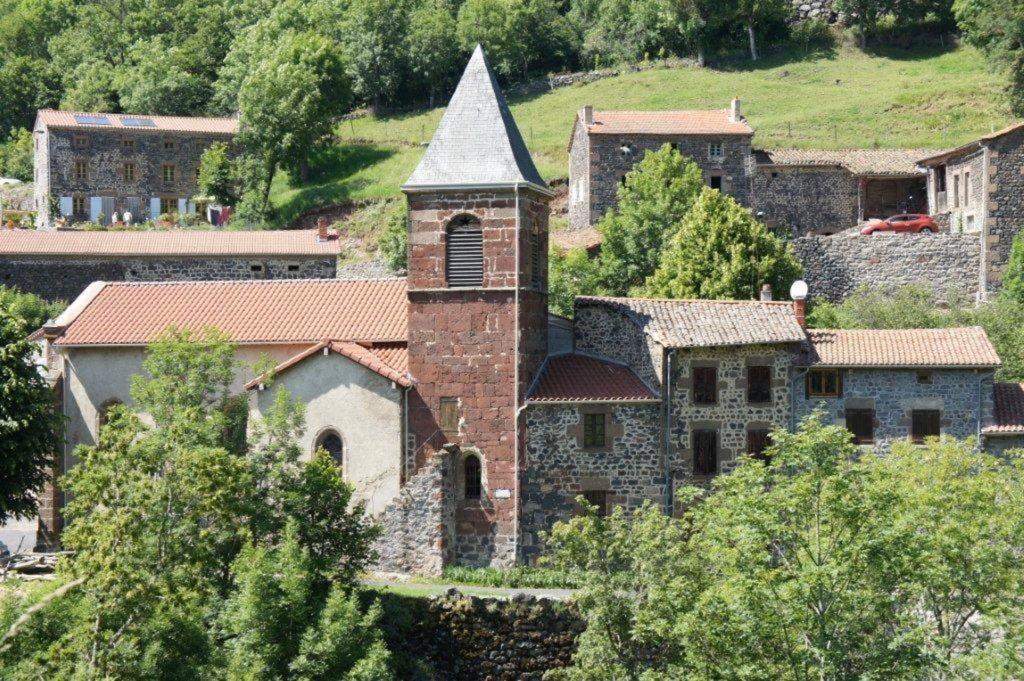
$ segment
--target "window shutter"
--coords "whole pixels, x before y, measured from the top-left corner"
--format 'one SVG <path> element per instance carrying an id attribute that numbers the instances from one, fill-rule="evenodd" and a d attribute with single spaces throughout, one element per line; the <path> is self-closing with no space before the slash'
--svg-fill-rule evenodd
<path id="1" fill-rule="evenodd" d="M 65 217 L 71 217 L 73 214 L 73 200 L 71 196 L 61 196 L 59 200 L 60 214 Z"/>
<path id="2" fill-rule="evenodd" d="M 187 211 L 187 207 L 188 201 L 184 198 L 179 198 L 177 204 L 177 211 L 179 215 L 185 215 Z"/>
<path id="3" fill-rule="evenodd" d="M 454 226 L 448 231 L 446 249 L 446 276 L 449 287 L 475 287 L 482 286 L 483 277 L 482 231 L 479 225 Z"/>
<path id="4" fill-rule="evenodd" d="M 150 197 L 150 207 L 149 218 L 155 221 L 160 214 L 160 208 L 161 206 L 159 197 Z"/>
<path id="5" fill-rule="evenodd" d="M 542 266 L 542 252 L 541 245 L 542 241 L 541 234 L 537 233 L 531 233 L 530 238 L 531 254 L 530 252 L 531 261 L 530 265 L 531 277 L 531 283 L 534 288 L 541 288 L 543 279 Z"/>

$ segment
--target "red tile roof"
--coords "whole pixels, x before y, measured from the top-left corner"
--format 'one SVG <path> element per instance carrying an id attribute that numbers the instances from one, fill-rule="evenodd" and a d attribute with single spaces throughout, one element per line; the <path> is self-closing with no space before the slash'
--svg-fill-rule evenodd
<path id="1" fill-rule="evenodd" d="M 108 129 L 129 130 L 137 132 L 184 132 L 231 135 L 238 133 L 239 121 L 235 117 L 188 117 L 141 114 L 121 114 L 94 112 L 63 111 L 48 109 L 42 109 L 37 112 L 36 127 L 41 126 L 72 129 Z M 126 125 L 125 119 L 148 120 L 153 122 L 153 126 Z M 91 119 L 105 118 L 110 123 L 106 125 L 75 119 L 87 117 Z"/>
<path id="2" fill-rule="evenodd" d="M 593 111 L 594 123 L 588 127 L 589 134 L 640 134 L 663 135 L 753 135 L 754 131 L 744 118 L 732 121 L 730 110 L 651 111 Z"/>
<path id="3" fill-rule="evenodd" d="M 804 364 L 835 367 L 936 368 L 994 368 L 1001 364 L 999 357 L 981 326 L 940 329 L 868 330 L 813 330 L 809 332 L 803 359 Z"/>
<path id="4" fill-rule="evenodd" d="M 923 149 L 859 149 L 837 150 L 772 149 L 774 150 L 754 150 L 756 161 L 759 165 L 770 166 L 815 167 L 841 167 L 858 176 L 916 176 L 924 173 L 917 165 L 918 160 L 930 151 Z"/>
<path id="5" fill-rule="evenodd" d="M 298 256 L 314 255 L 335 256 L 341 253 L 341 242 L 334 236 L 326 240 L 318 240 L 316 230 L 219 231 L 208 230 L 124 231 L 42 231 L 17 229 L 13 230 L 0 230 L 0 254 L 65 257 L 98 256 Z"/>
<path id="6" fill-rule="evenodd" d="M 378 349 L 374 347 L 368 348 L 356 343 L 345 341 L 322 341 L 276 366 L 269 374 L 275 377 L 325 349 L 343 356 L 404 387 L 409 387 L 413 384 L 407 372 L 407 351 L 405 346 L 395 346 Z M 256 388 L 267 380 L 268 374 L 254 379 L 245 385 L 246 390 Z M 398 366 L 390 362 L 395 361 Z"/>
<path id="7" fill-rule="evenodd" d="M 198 282 L 108 283 L 98 290 L 76 315 L 60 320 L 64 327 L 63 334 L 56 342 L 60 345 L 147 345 L 170 326 L 197 331 L 212 327 L 220 329 L 236 344 L 277 344 L 316 343 L 323 339 L 375 342 L 405 342 L 407 335 L 406 283 L 404 279 L 375 280 L 294 280 Z"/>
<path id="8" fill-rule="evenodd" d="M 658 397 L 627 367 L 585 355 L 567 354 L 549 357 L 528 401 L 541 403 L 562 402 L 645 402 L 658 401 Z"/>
<path id="9" fill-rule="evenodd" d="M 994 404 L 994 423 L 983 430 L 986 435 L 1019 435 L 1024 434 L 1024 384 L 1018 383 L 995 383 L 993 388 Z"/>

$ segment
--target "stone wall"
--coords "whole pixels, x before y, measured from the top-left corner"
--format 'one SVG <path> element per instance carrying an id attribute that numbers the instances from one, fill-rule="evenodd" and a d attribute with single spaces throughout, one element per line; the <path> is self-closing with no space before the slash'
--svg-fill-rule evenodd
<path id="1" fill-rule="evenodd" d="M 570 227 L 574 229 L 582 229 L 590 226 L 592 220 L 590 195 L 591 189 L 590 180 L 591 166 L 589 158 L 590 154 L 589 137 L 586 128 L 578 113 L 569 148 L 569 184 L 567 205 Z"/>
<path id="2" fill-rule="evenodd" d="M 981 260 L 979 235 L 975 234 L 943 234 L 925 235 L 898 234 L 814 236 L 799 238 L 792 242 L 796 254 L 804 267 L 804 278 L 808 283 L 811 296 L 839 302 L 861 287 L 895 287 L 912 284 L 931 289 L 940 297 L 953 293 L 963 296 L 976 296 L 979 287 Z"/>
<path id="3" fill-rule="evenodd" d="M 454 529 L 454 465 L 458 454 L 448 449 L 442 449 L 435 457 L 407 482 L 398 494 L 376 519 L 383 531 L 373 548 L 378 557 L 375 569 L 382 572 L 440 575 L 444 566 L 451 560 Z"/>
<path id="4" fill-rule="evenodd" d="M 195 257 L 187 258 L 123 258 L 114 256 L 103 258 L 36 258 L 24 256 L 8 256 L 0 258 L 0 284 L 15 287 L 22 291 L 36 294 L 48 300 L 72 301 L 93 281 L 229 280 L 335 278 L 337 262 L 335 257 L 297 256 L 291 259 L 257 257 L 247 258 Z"/>
<path id="5" fill-rule="evenodd" d="M 576 650 L 578 637 L 586 626 L 572 604 L 520 596 L 505 601 L 462 596 L 454 590 L 446 596 L 428 599 L 388 594 L 380 595 L 384 611 L 382 626 L 388 647 L 394 655 L 396 678 L 441 681 L 541 681 L 547 671 L 568 667 Z"/>
<path id="6" fill-rule="evenodd" d="M 985 233 L 985 270 L 988 290 L 995 290 L 1001 285 L 1002 277 L 1008 261 L 1013 239 L 1024 227 L 1024 131 L 1018 131 L 994 140 L 990 152 L 991 171 L 988 183 L 988 215 Z"/>
<path id="7" fill-rule="evenodd" d="M 794 17 L 796 21 L 817 20 L 824 21 L 828 23 L 836 23 L 839 19 L 839 15 L 834 8 L 834 0 L 792 0 L 794 11 Z"/>
<path id="8" fill-rule="evenodd" d="M 531 563 L 543 552 L 539 532 L 549 531 L 554 522 L 568 519 L 579 511 L 575 498 L 586 491 L 609 491 L 609 503 L 632 510 L 647 499 L 663 506 L 666 500 L 666 483 L 661 454 L 660 404 L 609 404 L 555 405 L 533 404 L 526 409 L 527 442 L 521 493 L 523 498 L 521 515 L 522 557 Z M 610 442 L 606 448 L 590 449 L 583 446 L 582 424 L 583 414 L 605 413 Z"/>
<path id="9" fill-rule="evenodd" d="M 858 180 L 845 168 L 825 167 L 817 168 L 773 166 L 757 168 L 752 180 L 752 194 L 755 214 L 773 230 L 796 237 L 814 233 L 829 234 L 850 228 L 858 223 Z"/>
<path id="10" fill-rule="evenodd" d="M 947 216 L 951 232 L 977 232 L 981 230 L 984 214 L 983 186 L 984 182 L 984 153 L 980 151 L 960 159 L 956 159 L 945 166 L 946 192 L 936 192 L 934 212 L 944 212 Z"/>
<path id="11" fill-rule="evenodd" d="M 629 312 L 617 310 L 602 304 L 592 304 L 577 298 L 574 311 L 575 344 L 578 352 L 611 359 L 627 366 L 635 373 L 653 390 L 660 385 L 662 368 L 662 348 L 642 331 L 637 321 L 631 320 Z"/>

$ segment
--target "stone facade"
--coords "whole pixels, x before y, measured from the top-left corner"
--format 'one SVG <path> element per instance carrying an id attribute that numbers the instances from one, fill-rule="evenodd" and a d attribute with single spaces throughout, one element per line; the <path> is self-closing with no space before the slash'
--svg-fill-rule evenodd
<path id="1" fill-rule="evenodd" d="M 895 441 L 909 438 L 911 410 L 939 410 L 941 414 L 941 433 L 958 438 L 979 437 L 982 429 L 993 417 L 993 375 L 991 371 L 940 369 L 925 370 L 873 369 L 846 369 L 842 371 L 841 396 L 834 398 L 809 397 L 806 392 L 803 371 L 794 374 L 794 416 L 798 420 L 818 409 L 824 410 L 826 421 L 845 425 L 845 409 L 874 409 L 874 433 L 876 446 L 886 447 Z"/>
<path id="2" fill-rule="evenodd" d="M 884 233 L 870 236 L 843 234 L 832 236 L 810 236 L 796 239 L 791 243 L 804 268 L 804 278 L 808 283 L 811 296 L 839 302 L 863 286 L 871 288 L 917 285 L 932 290 L 941 297 L 954 294 L 973 298 L 978 292 L 981 267 L 981 246 L 978 234 L 935 234 L 921 235 Z"/>
<path id="3" fill-rule="evenodd" d="M 812 20 L 823 21 L 831 24 L 839 21 L 840 15 L 834 8 L 834 4 L 833 0 L 792 0 L 794 12 L 793 18 L 797 21 L 805 21 Z"/>
<path id="4" fill-rule="evenodd" d="M 1000 456 L 1011 450 L 1017 450 L 1024 449 L 1024 435 L 1013 435 L 1011 436 L 986 436 L 984 439 L 984 448 L 986 452 L 995 455 Z"/>
<path id="5" fill-rule="evenodd" d="M 660 385 L 663 372 L 663 348 L 649 337 L 639 332 L 637 326 L 626 313 L 584 300 L 576 300 L 574 317 L 575 347 L 578 352 L 611 359 L 626 365 L 650 387 Z"/>
<path id="6" fill-rule="evenodd" d="M 243 258 L 209 256 L 180 258 L 167 257 L 147 258 L 126 258 L 112 255 L 108 257 L 87 258 L 83 257 L 51 258 L 20 256 L 0 256 L 0 284 L 15 287 L 22 291 L 36 294 L 48 300 L 73 301 L 92 281 L 153 281 L 186 280 L 196 281 L 219 280 L 335 278 L 338 258 L 319 256 L 293 256 L 286 258 L 269 258 L 258 256 Z"/>
<path id="7" fill-rule="evenodd" d="M 752 180 L 753 211 L 766 225 L 779 233 L 799 237 L 811 233 L 835 233 L 857 223 L 859 218 L 858 181 L 847 169 L 839 167 L 795 167 L 774 166 L 757 168 Z"/>

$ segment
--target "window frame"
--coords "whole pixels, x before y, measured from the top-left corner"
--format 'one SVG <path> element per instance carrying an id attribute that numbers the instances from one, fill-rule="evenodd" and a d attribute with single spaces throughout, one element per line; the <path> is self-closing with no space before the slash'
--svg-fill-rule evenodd
<path id="1" fill-rule="evenodd" d="M 137 181 L 137 165 L 133 162 L 125 162 L 122 166 L 122 178 L 125 183 L 133 183 Z"/>
<path id="2" fill-rule="evenodd" d="M 162 163 L 161 168 L 161 180 L 163 184 L 172 184 L 176 181 L 177 175 L 175 163 Z M 168 171 L 170 171 L 169 176 L 169 180 L 168 177 Z"/>
<path id="3" fill-rule="evenodd" d="M 587 503 L 597 508 L 597 517 L 606 517 L 610 514 L 611 508 L 610 498 L 611 496 L 610 490 L 583 490 L 581 493 Z"/>
<path id="4" fill-rule="evenodd" d="M 87 149 L 89 145 L 89 139 L 87 135 L 83 134 L 74 134 L 73 137 L 72 145 L 74 149 Z"/>
<path id="5" fill-rule="evenodd" d="M 923 444 L 928 437 L 941 437 L 942 431 L 941 423 L 942 413 L 941 409 L 913 409 L 910 413 L 910 440 L 916 444 Z M 922 434 L 918 433 L 919 417 L 924 417 L 926 414 L 930 419 L 934 414 L 935 426 L 935 432 Z"/>
<path id="6" fill-rule="evenodd" d="M 134 154 L 136 149 L 135 140 L 133 139 L 122 139 L 122 153 Z"/>
<path id="7" fill-rule="evenodd" d="M 166 137 L 163 140 L 163 150 L 168 151 L 174 151 L 177 147 L 175 138 Z"/>
<path id="8" fill-rule="evenodd" d="M 691 400 L 694 405 L 718 405 L 718 366 L 695 366 L 691 368 L 692 380 L 692 391 Z M 708 391 L 706 384 L 708 375 L 710 378 L 711 387 Z M 708 398 L 708 393 L 712 394 Z"/>
<path id="9" fill-rule="evenodd" d="M 874 408 L 860 407 L 862 408 L 846 408 L 844 411 L 844 419 L 846 423 L 846 427 L 853 437 L 854 444 L 861 445 L 870 445 L 875 443 L 875 423 L 876 413 Z M 860 422 L 868 424 L 868 434 L 860 433 L 851 426 L 851 421 L 857 422 L 857 418 L 867 418 L 866 422 Z"/>
<path id="10" fill-rule="evenodd" d="M 600 449 L 608 446 L 608 415 L 604 412 L 585 412 L 582 415 L 583 448 L 588 449 Z"/>
<path id="11" fill-rule="evenodd" d="M 159 195 L 160 209 L 160 215 L 172 215 L 177 213 L 177 198 L 167 195 Z M 165 203 L 171 207 L 171 210 L 165 210 Z"/>
<path id="12" fill-rule="evenodd" d="M 723 141 L 713 141 L 708 143 L 708 147 L 707 151 L 709 160 L 722 160 L 725 156 L 725 146 Z"/>
<path id="13" fill-rule="evenodd" d="M 88 213 L 88 208 L 85 195 L 79 194 L 74 194 L 72 197 L 72 214 L 70 217 L 74 218 L 86 216 Z M 80 203 L 80 206 L 76 205 Z"/>
<path id="14" fill-rule="evenodd" d="M 486 279 L 483 235 L 483 224 L 477 216 L 469 214 L 462 214 L 451 219 L 445 227 L 444 264 L 444 274 L 445 286 L 449 288 L 482 288 Z M 453 269 L 453 246 L 456 239 L 452 238 L 456 234 L 474 235 L 478 239 L 479 255 L 475 252 L 477 244 L 460 244 L 460 249 L 465 249 L 472 245 L 474 249 L 472 266 L 478 267 L 480 273 L 473 272 L 471 265 L 467 264 L 468 256 L 464 253 L 460 254 L 460 260 L 459 267 Z"/>
<path id="15" fill-rule="evenodd" d="M 344 439 L 341 434 L 336 428 L 330 427 L 326 427 L 319 432 L 314 440 L 311 454 L 315 454 L 319 449 L 323 449 L 331 458 L 335 464 L 343 473 L 346 469 L 345 461 L 347 448 Z M 333 451 L 324 446 L 324 441 L 331 437 L 335 437 L 340 445 L 340 461 Z"/>
<path id="16" fill-rule="evenodd" d="M 438 425 L 442 433 L 448 436 L 458 435 L 460 431 L 461 417 L 461 407 L 459 398 L 455 397 L 440 397 L 438 404 Z"/>
<path id="17" fill-rule="evenodd" d="M 718 474 L 719 444 L 719 433 L 718 429 L 698 428 L 692 431 L 691 439 L 692 447 L 692 472 L 695 477 L 709 477 Z M 701 456 L 701 441 L 704 437 L 709 439 L 711 450 L 706 457 Z"/>
<path id="18" fill-rule="evenodd" d="M 747 403 L 760 405 L 771 404 L 773 401 L 772 376 L 772 366 L 767 364 L 749 364 L 746 368 L 746 380 L 747 378 L 746 393 Z M 764 399 L 757 399 L 758 395 L 755 395 L 755 387 L 754 372 L 763 370 L 766 375 L 763 381 L 757 381 L 758 385 L 762 386 L 764 390 Z"/>
<path id="19" fill-rule="evenodd" d="M 764 452 L 771 445 L 770 438 L 771 430 L 763 427 L 748 427 L 746 431 L 746 451 L 748 456 L 754 459 L 762 461 L 767 461 L 767 457 Z M 759 439 L 764 443 L 759 451 L 755 451 L 755 445 Z"/>
<path id="20" fill-rule="evenodd" d="M 88 161 L 83 159 L 76 159 L 73 161 L 72 172 L 73 180 L 77 182 L 88 182 L 89 178 L 88 165 Z"/>
<path id="21" fill-rule="evenodd" d="M 815 368 L 808 371 L 806 377 L 806 393 L 808 398 L 836 398 L 841 397 L 843 392 L 842 379 L 842 371 L 838 368 Z M 823 376 L 827 374 L 834 376 L 834 381 L 835 385 L 833 391 L 827 391 L 823 388 L 819 390 L 815 390 L 813 386 L 813 376 L 819 375 Z"/>

